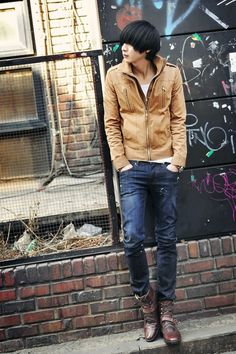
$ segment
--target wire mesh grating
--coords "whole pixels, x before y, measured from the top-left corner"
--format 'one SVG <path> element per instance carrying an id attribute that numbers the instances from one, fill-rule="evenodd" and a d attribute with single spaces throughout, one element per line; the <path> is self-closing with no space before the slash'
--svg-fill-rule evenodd
<path id="1" fill-rule="evenodd" d="M 0 100 L 0 123 L 1 127 L 0 152 L 0 193 L 1 215 L 0 231 L 2 239 L 2 259 L 36 255 L 70 249 L 98 247 L 102 245 L 110 245 L 114 239 L 114 230 L 118 227 L 110 224 L 112 220 L 110 202 L 113 191 L 108 188 L 112 181 L 108 181 L 106 156 L 103 152 L 104 146 L 100 119 L 101 111 L 97 108 L 102 104 L 97 101 L 101 95 L 101 88 L 96 86 L 101 77 L 93 77 L 99 74 L 94 66 L 97 62 L 97 58 L 84 57 L 73 55 L 65 56 L 38 57 L 37 62 L 21 59 L 18 64 L 4 66 L 0 64 L 0 82 L 2 93 Z"/>

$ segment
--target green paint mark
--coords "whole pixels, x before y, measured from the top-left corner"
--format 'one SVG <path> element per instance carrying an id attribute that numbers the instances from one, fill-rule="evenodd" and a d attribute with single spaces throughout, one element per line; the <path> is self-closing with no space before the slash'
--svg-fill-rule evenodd
<path id="1" fill-rule="evenodd" d="M 192 36 L 192 39 L 197 41 L 201 41 L 202 40 L 200 36 L 196 33 L 195 32 Z"/>
<path id="2" fill-rule="evenodd" d="M 119 46 L 119 44 L 117 44 L 113 46 L 112 51 L 115 52 L 118 50 Z"/>
<path id="3" fill-rule="evenodd" d="M 214 152 L 213 150 L 209 150 L 211 151 L 207 152 L 206 156 L 209 157 L 211 157 Z"/>

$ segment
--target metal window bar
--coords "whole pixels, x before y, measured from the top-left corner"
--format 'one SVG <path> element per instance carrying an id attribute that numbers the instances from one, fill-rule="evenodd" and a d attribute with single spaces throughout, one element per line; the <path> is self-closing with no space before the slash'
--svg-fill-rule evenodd
<path id="1" fill-rule="evenodd" d="M 95 226 L 105 231 L 106 239 L 110 237 L 112 246 L 119 245 L 119 224 L 113 184 L 113 176 L 109 150 L 104 130 L 103 113 L 103 99 L 98 58 L 103 52 L 99 50 L 3 60 L 0 60 L 0 81 L 3 91 L 0 113 L 0 198 L 1 210 L 0 235 L 4 244 L 8 241 L 14 245 L 27 230 L 30 234 L 30 240 L 38 240 L 40 235 L 48 246 L 57 236 L 61 239 L 69 225 L 76 226 L 76 231 L 86 225 Z M 54 250 L 45 246 L 40 254 L 64 252 L 64 248 Z M 87 247 L 83 245 L 83 249 L 100 248 L 88 241 Z M 55 200 L 49 196 L 54 187 Z M 91 199 L 97 207 L 90 209 Z M 78 209 L 78 198 L 84 207 Z M 59 183 L 69 183 L 64 189 Z M 72 84 L 71 96 L 67 93 Z M 37 198 L 43 194 L 47 198 Z M 69 249 L 73 252 L 73 245 Z M 28 207 L 28 216 L 25 215 Z M 26 253 L 20 255 L 25 257 Z"/>

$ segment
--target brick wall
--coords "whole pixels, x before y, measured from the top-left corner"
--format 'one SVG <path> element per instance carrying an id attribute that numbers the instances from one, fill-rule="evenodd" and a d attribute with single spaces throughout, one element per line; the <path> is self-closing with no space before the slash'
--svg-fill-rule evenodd
<path id="1" fill-rule="evenodd" d="M 102 161 L 100 153 L 97 123 L 97 117 L 94 87 L 91 62 L 89 58 L 81 58 L 83 59 L 55 62 L 46 68 L 51 71 L 47 78 L 44 78 L 45 90 L 45 95 L 47 102 L 47 114 L 50 127 L 56 127 L 56 132 L 51 132 L 54 137 L 52 140 L 55 145 L 52 149 L 54 155 L 52 157 L 56 169 L 65 166 L 72 172 L 93 172 L 101 169 Z M 93 41 L 94 34 L 94 30 L 91 26 L 90 14 L 88 14 L 88 1 L 84 0 L 74 0 L 70 1 L 60 0 L 32 0 L 31 4 L 36 50 L 36 55 L 46 55 L 80 51 L 86 51 L 94 49 L 99 49 Z M 96 12 L 94 7 L 93 11 Z"/>
<path id="2" fill-rule="evenodd" d="M 129 276 L 125 262 L 124 253 L 120 251 L 102 255 L 89 256 L 82 258 L 61 260 L 30 265 L 25 265 L 0 270 L 0 291 L 0 352 L 12 351 L 37 346 L 63 342 L 80 338 L 118 332 L 127 331 L 142 326 L 142 320 L 129 285 Z M 212 316 L 236 311 L 236 258 L 234 253 L 236 249 L 236 235 L 206 240 L 194 241 L 178 244 L 178 258 L 177 299 L 175 309 L 177 318 L 181 321 L 190 317 L 195 318 L 205 316 Z M 146 249 L 152 282 L 155 286 L 155 247 Z"/>

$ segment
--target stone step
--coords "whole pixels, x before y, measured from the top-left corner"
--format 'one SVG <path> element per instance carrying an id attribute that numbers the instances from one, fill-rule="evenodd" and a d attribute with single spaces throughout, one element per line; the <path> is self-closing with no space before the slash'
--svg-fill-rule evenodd
<path id="1" fill-rule="evenodd" d="M 236 353 L 236 314 L 230 314 L 196 320 L 190 320 L 177 324 L 182 334 L 182 341 L 180 345 L 168 347 L 164 342 L 162 338 L 148 344 L 143 338 L 143 333 L 142 329 L 123 333 L 113 334 L 85 339 L 53 345 L 46 347 L 27 349 L 13 352 L 17 354 L 46 354 L 44 353 L 57 354 L 75 353 L 84 354 L 148 354 L 152 353 L 165 354 L 221 354 Z"/>

